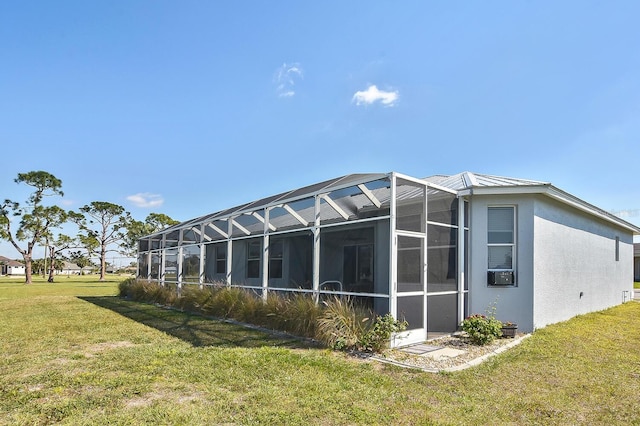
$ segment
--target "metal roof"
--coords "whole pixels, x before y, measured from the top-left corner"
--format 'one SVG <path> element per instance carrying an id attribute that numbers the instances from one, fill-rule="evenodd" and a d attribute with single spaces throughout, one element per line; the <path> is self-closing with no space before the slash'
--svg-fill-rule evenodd
<path id="1" fill-rule="evenodd" d="M 163 234 L 173 230 L 182 229 L 192 225 L 213 221 L 217 219 L 221 219 L 263 209 L 263 208 L 281 204 L 290 203 L 316 195 L 336 191 L 362 183 L 366 183 L 388 178 L 389 173 L 370 173 L 366 174 L 350 174 L 303 187 L 267 197 L 251 202 L 226 209 L 183 222 L 153 234 L 151 235 Z M 364 200 L 351 200 L 360 208 L 364 206 Z"/>
<path id="2" fill-rule="evenodd" d="M 458 191 L 460 196 L 471 195 L 518 194 L 533 193 L 543 194 L 578 209 L 632 231 L 636 235 L 640 235 L 640 227 L 632 224 L 619 217 L 614 215 L 560 189 L 547 182 L 516 178 L 471 173 L 467 171 L 452 176 L 436 175 L 425 178 L 425 180 Z"/>
<path id="3" fill-rule="evenodd" d="M 533 180 L 473 173 L 467 171 L 454 175 L 434 175 L 421 179 L 432 185 L 457 192 L 459 196 L 475 195 L 516 194 L 543 194 L 632 231 L 636 235 L 640 234 L 640 228 L 628 222 L 555 187 L 551 183 Z M 388 178 L 392 173 L 369 173 L 367 174 L 350 174 L 260 199 L 186 221 L 153 234 L 157 235 L 199 224 L 240 215 L 244 213 L 249 215 L 264 208 L 293 203 L 313 196 L 341 190 L 361 184 Z M 370 200 L 363 194 L 348 194 L 339 201 L 344 212 L 350 214 L 371 204 Z M 288 215 L 270 218 L 270 222 L 278 228 L 285 228 L 296 225 L 297 218 Z M 399 200 L 413 198 L 421 191 L 410 184 L 397 191 L 396 196 Z M 303 219 L 313 222 L 314 206 L 304 206 L 297 211 Z M 390 193 L 373 189 L 372 193 L 383 204 L 388 204 Z M 339 215 L 330 207 L 323 204 L 321 214 L 325 218 Z M 263 226 L 255 222 L 245 226 L 253 228 Z"/>
<path id="4" fill-rule="evenodd" d="M 425 178 L 424 180 L 458 191 L 478 187 L 511 187 L 534 186 L 541 186 L 550 185 L 550 183 L 546 182 L 525 179 L 479 174 L 466 171 L 458 174 L 449 176 L 445 175 L 436 175 Z"/>

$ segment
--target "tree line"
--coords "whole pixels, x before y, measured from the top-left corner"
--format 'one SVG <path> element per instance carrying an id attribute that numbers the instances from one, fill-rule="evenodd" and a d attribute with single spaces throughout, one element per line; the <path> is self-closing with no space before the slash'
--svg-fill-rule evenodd
<path id="1" fill-rule="evenodd" d="M 157 213 L 150 213 L 144 221 L 136 221 L 122 206 L 104 201 L 94 201 L 80 208 L 76 211 L 64 209 L 54 203 L 48 204 L 43 202 L 46 197 L 63 197 L 62 181 L 46 171 L 33 171 L 25 173 L 18 173 L 15 183 L 28 185 L 34 189 L 26 201 L 21 203 L 6 198 L 0 205 L 0 239 L 8 241 L 22 256 L 25 266 L 25 284 L 31 284 L 34 263 L 33 250 L 38 245 L 46 247 L 48 251 L 44 256 L 49 258 L 49 281 L 53 282 L 56 260 L 64 257 L 69 259 L 82 268 L 81 264 L 88 265 L 92 256 L 98 256 L 100 263 L 100 281 L 105 279 L 108 253 L 115 251 L 133 257 L 137 251 L 137 240 L 141 237 L 162 230 L 179 222 L 166 215 Z M 67 223 L 74 223 L 78 229 L 76 236 L 68 236 L 54 231 Z"/>

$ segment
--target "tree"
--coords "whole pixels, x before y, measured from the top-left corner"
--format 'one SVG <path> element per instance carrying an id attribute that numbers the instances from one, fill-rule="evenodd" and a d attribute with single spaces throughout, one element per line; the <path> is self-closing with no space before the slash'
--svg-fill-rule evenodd
<path id="1" fill-rule="evenodd" d="M 99 253 L 98 248 L 100 247 L 100 243 L 96 237 L 92 233 L 84 234 L 80 233 L 77 237 L 78 241 L 80 247 L 84 248 L 86 250 L 88 259 L 91 259 L 93 255 L 98 255 Z M 72 220 L 77 217 L 74 212 Z"/>
<path id="2" fill-rule="evenodd" d="M 69 256 L 70 262 L 76 265 L 80 268 L 81 272 L 79 273 L 83 274 L 83 269 L 87 266 L 91 265 L 91 262 L 90 257 L 86 256 L 79 250 L 77 251 L 73 251 L 69 253 Z"/>
<path id="3" fill-rule="evenodd" d="M 54 280 L 54 272 L 56 269 L 60 269 L 64 267 L 64 263 L 62 259 L 56 259 L 56 255 L 61 252 L 77 246 L 77 244 L 71 237 L 64 235 L 60 234 L 57 239 L 49 244 L 48 245 L 50 253 L 50 258 L 49 273 L 48 282 L 53 284 Z"/>
<path id="4" fill-rule="evenodd" d="M 42 206 L 43 197 L 56 195 L 63 196 L 61 180 L 46 171 L 32 171 L 27 173 L 19 173 L 14 182 L 23 183 L 34 188 L 34 192 L 29 197 L 23 207 L 17 202 L 7 199 L 0 205 L 0 238 L 8 240 L 23 257 L 25 265 L 25 284 L 32 284 L 32 272 L 33 250 L 36 244 L 51 235 L 51 229 L 59 226 L 67 220 L 67 212 L 58 206 Z M 14 233 L 10 216 L 20 219 L 18 226 Z M 27 247 L 21 248 L 18 241 L 26 241 Z"/>
<path id="5" fill-rule="evenodd" d="M 158 213 L 150 213 L 143 222 L 132 219 L 127 223 L 125 238 L 122 245 L 124 254 L 133 257 L 137 254 L 137 244 L 139 239 L 145 236 L 162 230 L 179 223 L 181 223 L 164 214 Z"/>
<path id="6" fill-rule="evenodd" d="M 32 273 L 36 274 L 37 275 L 43 273 L 44 269 L 44 259 L 32 259 Z"/>
<path id="7" fill-rule="evenodd" d="M 117 245 L 124 240 L 125 236 L 123 232 L 127 223 L 131 220 L 130 215 L 122 206 L 107 202 L 96 201 L 84 206 L 79 209 L 82 213 L 76 213 L 70 214 L 71 219 L 79 226 L 81 233 L 81 239 L 85 245 L 97 247 L 100 260 L 100 281 L 105 281 L 106 265 L 107 252 L 113 252 L 119 250 L 110 247 Z"/>

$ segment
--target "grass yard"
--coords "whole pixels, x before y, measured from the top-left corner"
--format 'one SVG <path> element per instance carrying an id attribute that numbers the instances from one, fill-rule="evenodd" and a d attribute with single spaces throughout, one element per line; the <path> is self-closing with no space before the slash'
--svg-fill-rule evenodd
<path id="1" fill-rule="evenodd" d="M 325 424 L 640 424 L 637 400 L 640 390 L 640 303 L 634 302 L 545 328 L 515 348 L 476 367 L 458 373 L 432 374 L 369 362 L 233 325 L 116 298 L 118 278 L 101 284 L 96 277 L 72 277 L 49 284 L 41 280 L 27 287 L 18 279 L 0 278 L 0 424 Z"/>

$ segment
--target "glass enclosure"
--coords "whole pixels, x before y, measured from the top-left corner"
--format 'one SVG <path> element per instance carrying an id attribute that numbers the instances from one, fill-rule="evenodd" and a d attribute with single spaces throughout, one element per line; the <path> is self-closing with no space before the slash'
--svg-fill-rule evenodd
<path id="1" fill-rule="evenodd" d="M 462 309 L 464 286 L 459 285 L 458 220 L 458 199 L 455 192 L 411 177 L 392 173 L 350 175 L 270 197 L 179 224 L 139 240 L 138 277 L 180 287 L 187 285 L 222 285 L 244 287 L 268 297 L 269 292 L 285 293 L 299 292 L 312 294 L 320 299 L 337 296 L 351 298 L 380 315 L 389 313 L 410 323 L 407 337 L 401 344 L 420 338 L 424 340 L 428 332 L 455 331 Z"/>

